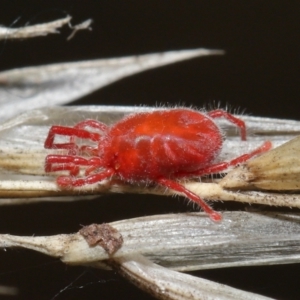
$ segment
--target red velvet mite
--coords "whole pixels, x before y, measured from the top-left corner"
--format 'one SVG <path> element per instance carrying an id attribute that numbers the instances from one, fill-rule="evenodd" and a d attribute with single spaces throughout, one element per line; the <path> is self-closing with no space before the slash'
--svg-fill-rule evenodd
<path id="1" fill-rule="evenodd" d="M 48 149 L 67 149 L 66 155 L 47 155 L 45 165 L 45 172 L 52 172 L 65 170 L 69 172 L 70 176 L 59 176 L 56 183 L 62 188 L 71 188 L 100 182 L 105 179 L 114 176 L 126 182 L 152 182 L 184 194 L 188 198 L 199 205 L 215 222 L 221 220 L 221 214 L 213 210 L 206 202 L 179 183 L 177 179 L 193 177 L 222 172 L 230 166 L 234 166 L 247 160 L 253 156 L 271 149 L 271 142 L 266 142 L 260 147 L 251 152 L 236 158 L 228 162 L 216 162 L 223 145 L 223 133 L 213 119 L 223 117 L 241 129 L 241 140 L 246 140 L 246 127 L 244 121 L 220 109 L 205 113 L 189 109 L 178 108 L 179 109 L 162 110 L 132 114 L 124 118 L 112 126 L 108 126 L 95 120 L 85 120 L 72 127 L 52 126 L 44 145 Z M 54 143 L 55 135 L 69 136 L 67 143 Z M 85 139 L 89 141 L 87 145 L 80 145 L 76 144 L 76 139 Z M 78 177 L 80 168 L 85 168 L 85 177 Z"/>

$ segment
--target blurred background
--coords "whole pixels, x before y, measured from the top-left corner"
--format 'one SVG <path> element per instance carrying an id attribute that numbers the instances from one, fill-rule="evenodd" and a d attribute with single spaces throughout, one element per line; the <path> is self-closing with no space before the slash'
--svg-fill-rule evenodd
<path id="1" fill-rule="evenodd" d="M 126 56 L 166 51 L 199 48 L 222 49 L 226 51 L 226 55 L 199 58 L 145 72 L 119 81 L 73 103 L 71 105 L 141 105 L 156 106 L 162 104 L 171 106 L 183 105 L 201 108 L 217 104 L 223 108 L 229 106 L 232 111 L 242 111 L 249 115 L 299 120 L 299 65 L 300 59 L 299 24 L 300 6 L 298 2 L 274 1 L 175 1 L 114 1 L 88 0 L 84 1 L 32 0 L 24 1 L 2 0 L 0 4 L 0 24 L 10 28 L 45 22 L 71 15 L 73 26 L 89 18 L 94 20 L 91 31 L 81 31 L 70 41 L 66 40 L 71 31 L 65 27 L 60 34 L 20 41 L 0 41 L 0 70 L 53 63 Z M 68 267 L 58 261 L 30 251 L 9 249 L 0 253 L 0 284 L 18 286 L 20 293 L 15 299 L 146 299 L 153 299 L 114 273 L 80 267 Z M 187 205 L 184 199 L 152 196 L 124 195 L 108 195 L 95 201 L 71 203 L 47 203 L 24 206 L 0 207 L 0 233 L 24 235 L 44 235 L 75 232 L 83 225 L 113 221 L 128 218 L 156 214 L 191 211 L 192 207 Z M 234 268 L 193 272 L 192 274 L 242 289 L 278 299 L 299 299 L 299 285 L 297 276 L 300 266 L 296 264 L 281 266 Z M 234 209 L 242 209 L 248 205 L 231 204 Z M 229 209 L 226 204 L 213 206 L 222 210 Z"/>

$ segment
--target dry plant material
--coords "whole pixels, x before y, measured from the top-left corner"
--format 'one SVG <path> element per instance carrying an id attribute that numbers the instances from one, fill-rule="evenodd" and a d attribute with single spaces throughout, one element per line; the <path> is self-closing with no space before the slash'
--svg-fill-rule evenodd
<path id="1" fill-rule="evenodd" d="M 86 240 L 90 247 L 94 247 L 98 245 L 102 247 L 109 255 L 113 255 L 116 251 L 120 249 L 123 243 L 123 238 L 121 234 L 115 228 L 108 224 L 91 224 L 91 225 L 83 227 L 79 232 Z"/>
<path id="2" fill-rule="evenodd" d="M 55 34 L 59 33 L 58 29 L 67 24 L 68 24 L 73 31 L 68 39 L 72 38 L 78 30 L 90 29 L 90 25 L 92 21 L 90 19 L 85 21 L 80 24 L 73 26 L 70 25 L 71 17 L 67 15 L 67 17 L 50 22 L 46 23 L 39 24 L 26 26 L 17 28 L 11 28 L 0 26 L 0 39 L 23 39 L 36 37 L 41 36 L 45 36 L 49 34 Z"/>
<path id="3" fill-rule="evenodd" d="M 78 99 L 114 82 L 137 73 L 182 61 L 198 57 L 213 55 L 222 55 L 224 52 L 220 50 L 214 50 L 199 48 L 199 49 L 165 52 L 116 58 L 101 59 L 86 61 L 63 63 L 12 69 L 7 71 L 0 72 L 0 118 L 1 122 L 26 111 L 28 111 L 29 106 L 31 110 L 39 108 L 52 106 L 65 104 Z M 65 120 L 65 116 L 58 121 Z M 93 106 L 90 106 L 90 110 L 93 110 Z"/>
<path id="4" fill-rule="evenodd" d="M 271 298 L 266 297 L 236 289 L 223 284 L 216 283 L 208 280 L 166 269 L 152 262 L 141 255 L 138 254 L 134 255 L 130 255 L 112 259 L 107 262 L 111 266 L 123 276 L 138 287 L 155 297 L 156 299 L 167 300 L 201 300 L 205 299 L 216 300 L 271 300 Z"/>
<path id="5" fill-rule="evenodd" d="M 8 286 L 0 285 L 0 296 L 17 296 L 18 294 L 18 288 L 10 286 Z M 15 298 L 10 298 L 13 299 Z"/>
<path id="6" fill-rule="evenodd" d="M 73 28 L 73 31 L 67 39 L 68 41 L 72 39 L 78 31 L 83 30 L 92 30 L 91 27 L 90 27 L 93 21 L 92 19 L 89 19 L 79 24 L 72 26 L 69 22 L 69 26 L 72 30 Z"/>
<path id="7" fill-rule="evenodd" d="M 239 167 L 233 170 L 229 173 L 220 181 L 220 185 L 224 188 L 233 189 L 257 189 L 275 191 L 300 191 L 300 135 L 292 140 L 260 156 L 248 161 Z"/>
<path id="8" fill-rule="evenodd" d="M 109 224 L 122 235 L 123 241 L 122 247 L 114 253 L 113 258 L 118 258 L 123 256 L 140 254 L 145 256 L 152 261 L 167 268 L 179 271 L 186 271 L 216 268 L 278 264 L 299 263 L 300 259 L 299 249 L 300 245 L 300 235 L 299 231 L 300 215 L 293 213 L 269 213 L 224 212 L 224 220 L 218 223 L 212 222 L 202 213 L 194 213 L 159 215 L 123 220 Z M 91 247 L 79 232 L 72 234 L 62 234 L 50 236 L 20 236 L 5 234 L 0 234 L 0 248 L 20 247 L 40 252 L 50 256 L 59 258 L 65 263 L 71 265 L 85 265 L 94 266 L 99 262 L 103 263 L 108 259 L 112 258 L 103 247 Z"/>
<path id="9" fill-rule="evenodd" d="M 300 215 L 289 213 L 266 213 L 226 212 L 222 223 L 211 222 L 204 214 L 199 213 L 162 215 L 131 219 L 116 222 L 109 224 L 122 234 L 124 241 L 123 245 L 112 257 L 101 247 L 91 247 L 80 233 L 51 236 L 29 236 L 25 237 L 8 235 L 0 235 L 0 248 L 19 247 L 30 249 L 59 258 L 65 263 L 71 265 L 80 265 L 98 268 L 107 268 L 107 262 L 132 282 L 161 299 L 179 299 L 191 299 L 191 295 L 196 299 L 268 299 L 261 296 L 248 293 L 223 285 L 176 272 L 170 269 L 185 271 L 212 268 L 290 263 L 299 263 L 300 259 L 299 250 L 300 240 L 299 229 Z"/>

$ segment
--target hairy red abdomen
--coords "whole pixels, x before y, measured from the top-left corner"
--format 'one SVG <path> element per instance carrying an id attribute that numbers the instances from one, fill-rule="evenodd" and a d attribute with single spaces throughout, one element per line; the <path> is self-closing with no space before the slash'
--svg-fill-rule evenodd
<path id="1" fill-rule="evenodd" d="M 111 128 L 108 133 L 108 138 L 109 142 L 103 152 L 105 155 L 104 160 L 107 167 L 112 167 L 120 177 L 126 180 L 153 180 L 162 177 L 171 178 L 177 174 L 191 172 L 204 168 L 210 165 L 219 154 L 222 147 L 223 138 L 220 130 L 213 120 L 208 116 L 198 112 L 186 109 L 175 109 L 171 110 L 166 110 L 135 114 L 120 121 Z"/>

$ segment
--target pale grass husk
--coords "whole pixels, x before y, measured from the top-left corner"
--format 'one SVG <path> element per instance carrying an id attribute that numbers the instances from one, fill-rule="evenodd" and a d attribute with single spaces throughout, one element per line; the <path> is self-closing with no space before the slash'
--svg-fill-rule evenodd
<path id="1" fill-rule="evenodd" d="M 299 250 L 300 242 L 299 224 L 300 215 L 293 213 L 266 213 L 226 212 L 223 222 L 215 223 L 208 219 L 206 215 L 202 213 L 174 214 L 153 216 L 131 219 L 110 223 L 111 227 L 118 231 L 124 241 L 121 248 L 111 256 L 100 246 L 91 247 L 80 233 L 36 237 L 30 236 L 26 237 L 7 235 L 0 235 L 0 248 L 19 247 L 30 249 L 59 258 L 65 263 L 71 265 L 87 265 L 91 267 L 102 268 L 113 267 L 122 273 L 125 277 L 142 288 L 149 291 L 159 299 L 184 299 L 190 299 L 188 295 L 194 295 L 194 299 L 201 299 L 205 297 L 212 299 L 267 299 L 267 298 L 238 290 L 170 270 L 188 271 L 211 268 L 296 263 L 300 260 Z M 162 266 L 157 266 L 153 262 L 157 263 Z"/>
<path id="2" fill-rule="evenodd" d="M 254 159 L 250 160 L 241 166 L 233 170 L 221 180 L 220 184 L 223 188 L 248 189 L 258 189 L 274 191 L 300 191 L 300 137 L 298 136 L 292 140 Z"/>

